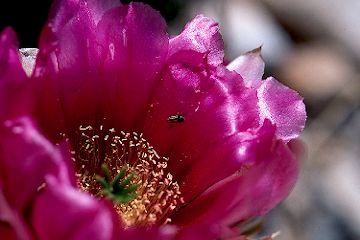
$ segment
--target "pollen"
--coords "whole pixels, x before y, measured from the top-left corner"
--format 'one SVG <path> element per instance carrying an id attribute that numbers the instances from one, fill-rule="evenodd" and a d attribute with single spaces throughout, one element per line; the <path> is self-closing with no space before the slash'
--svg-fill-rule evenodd
<path id="1" fill-rule="evenodd" d="M 174 180 L 172 175 L 167 170 L 168 158 L 161 157 L 148 142 L 144 139 L 142 134 L 134 133 L 126 133 L 122 131 L 118 132 L 113 128 L 106 129 L 101 124 L 97 129 L 90 126 L 80 126 L 76 135 L 75 142 L 79 145 L 71 152 L 76 166 L 79 189 L 88 192 L 99 198 L 104 197 L 101 193 L 102 187 L 97 180 L 96 176 L 101 175 L 101 165 L 106 164 L 109 169 L 109 174 L 113 179 L 122 169 L 126 168 L 126 174 L 132 174 L 131 185 L 136 185 L 136 197 L 127 203 L 114 203 L 114 207 L 126 226 L 145 226 L 155 224 L 166 224 L 172 221 L 169 216 L 178 206 L 183 201 L 178 183 Z"/>

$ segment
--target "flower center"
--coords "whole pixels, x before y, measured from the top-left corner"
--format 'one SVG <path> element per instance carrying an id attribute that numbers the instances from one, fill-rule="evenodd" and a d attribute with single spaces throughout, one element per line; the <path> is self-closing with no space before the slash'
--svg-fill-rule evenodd
<path id="1" fill-rule="evenodd" d="M 168 158 L 160 157 L 153 148 L 142 136 L 142 134 L 121 132 L 117 134 L 113 127 L 105 131 L 102 125 L 97 130 L 90 126 L 80 126 L 75 143 L 79 145 L 72 153 L 77 169 L 78 185 L 84 191 L 89 192 L 96 196 L 105 197 L 110 195 L 116 209 L 126 226 L 142 226 L 156 223 L 161 224 L 165 224 L 171 222 L 169 216 L 179 203 L 183 201 L 180 195 L 179 185 L 173 181 L 173 176 L 166 172 Z M 114 201 L 114 199 L 122 199 L 122 201 Z"/>

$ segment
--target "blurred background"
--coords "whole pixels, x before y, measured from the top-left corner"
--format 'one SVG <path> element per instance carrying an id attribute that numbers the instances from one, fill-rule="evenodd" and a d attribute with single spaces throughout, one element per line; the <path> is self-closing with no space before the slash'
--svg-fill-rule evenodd
<path id="1" fill-rule="evenodd" d="M 307 155 L 301 163 L 301 173 L 298 183 L 288 199 L 264 218 L 260 235 L 280 231 L 280 235 L 275 239 L 282 240 L 360 240 L 360 234 L 360 60 L 360 0 L 304 0 L 300 1 L 288 0 L 195 0 L 191 1 L 171 0 L 144 0 L 162 13 L 169 25 L 169 32 L 174 35 L 181 30 L 185 23 L 199 13 L 209 16 L 218 21 L 225 41 L 227 61 L 239 55 L 262 45 L 262 54 L 266 64 L 265 77 L 272 75 L 299 92 L 304 96 L 308 114 L 307 125 L 302 137 L 307 146 Z M 21 47 L 36 47 L 41 27 L 45 23 L 51 0 L 37 1 L 9 1 L 8 7 L 0 6 L 0 30 L 9 24 L 15 29 L 19 37 Z"/>

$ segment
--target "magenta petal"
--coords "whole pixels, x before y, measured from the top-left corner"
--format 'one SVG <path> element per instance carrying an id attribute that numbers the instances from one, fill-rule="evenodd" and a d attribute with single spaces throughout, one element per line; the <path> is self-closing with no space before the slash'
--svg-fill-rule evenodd
<path id="1" fill-rule="evenodd" d="M 96 43 L 96 24 L 95 20 L 91 14 L 91 10 L 86 6 L 81 6 L 76 13 L 59 31 L 54 33 L 57 39 L 56 57 L 58 70 L 51 76 L 51 80 L 57 84 L 61 103 L 63 109 L 68 130 L 72 131 L 77 128 L 80 124 L 94 124 L 96 116 L 96 107 L 98 103 L 99 93 L 98 94 L 99 84 L 98 76 L 99 72 L 98 51 Z"/>
<path id="2" fill-rule="evenodd" d="M 286 142 L 299 136 L 305 125 L 306 115 L 305 106 L 303 102 L 303 98 L 296 92 L 280 83 L 274 78 L 270 77 L 262 82 L 261 86 L 257 90 L 257 95 L 259 99 L 260 116 L 261 120 L 268 119 L 277 127 L 276 133 L 278 137 L 282 139 Z"/>
<path id="3" fill-rule="evenodd" d="M 208 64 L 217 66 L 223 62 L 224 56 L 224 45 L 221 34 L 220 35 L 218 24 L 212 20 L 202 15 L 197 15 L 192 21 L 187 24 L 181 34 L 175 37 L 170 40 L 169 51 L 169 57 L 171 62 L 179 62 L 184 61 L 188 63 L 195 64 L 196 62 L 200 63 L 202 60 L 202 58 L 206 58 Z"/>
<path id="4" fill-rule="evenodd" d="M 21 216 L 21 212 L 17 211 L 11 207 L 11 205 L 6 198 L 5 194 L 2 188 L 1 178 L 0 181 L 0 233 L 1 239 L 16 239 L 29 240 L 31 239 L 30 232 L 27 227 Z"/>
<path id="5" fill-rule="evenodd" d="M 53 8 L 59 11 L 43 30 L 40 41 L 40 50 L 34 72 L 34 89 L 36 92 L 36 107 L 35 114 L 41 124 L 49 135 L 56 133 L 66 133 L 70 135 L 78 128 L 80 124 L 95 124 L 97 115 L 96 115 L 99 96 L 99 68 L 98 45 L 96 39 L 96 24 L 95 13 L 100 12 L 100 9 L 90 9 L 88 4 L 84 1 L 80 1 L 82 4 L 72 1 L 64 1 L 61 8 Z M 65 128 L 69 132 L 64 132 Z M 50 136 L 54 138 L 57 136 Z"/>
<path id="6" fill-rule="evenodd" d="M 103 73 L 101 73 L 102 83 L 105 87 L 102 97 L 103 101 L 103 106 L 101 110 L 105 112 L 103 117 L 110 119 L 113 127 L 121 126 L 122 130 L 131 131 L 137 129 L 142 126 L 147 108 L 148 108 L 151 95 L 160 80 L 160 73 L 163 67 L 168 50 L 168 36 L 166 32 L 166 23 L 159 13 L 146 5 L 138 3 L 131 3 L 131 4 L 112 9 L 106 12 L 102 18 L 97 28 L 98 32 L 99 42 L 102 48 Z"/>
<path id="7" fill-rule="evenodd" d="M 58 0 L 53 4 L 49 22 L 43 30 L 40 40 L 40 51 L 37 58 L 37 62 L 34 77 L 36 96 L 36 103 L 35 114 L 41 124 L 49 136 L 56 141 L 58 136 L 53 136 L 53 132 L 60 133 L 66 133 L 70 136 L 81 124 L 85 125 L 89 124 L 94 125 L 98 116 L 99 97 L 101 85 L 99 78 L 101 61 L 99 58 L 100 45 L 97 39 L 97 32 L 96 27 L 105 11 L 112 7 L 119 5 L 118 1 L 112 0 L 103 0 L 105 1 L 92 0 L 88 1 L 84 0 L 75 1 L 69 0 Z"/>
<path id="8" fill-rule="evenodd" d="M 220 146 L 230 146 L 229 153 L 228 168 L 224 167 L 224 172 L 217 175 L 220 179 L 237 170 L 240 164 L 236 156 L 230 154 L 236 152 L 237 145 L 231 145 L 230 142 L 240 143 L 237 139 L 229 140 L 229 138 L 239 132 L 245 132 L 250 129 L 258 126 L 257 98 L 255 90 L 246 88 L 240 76 L 221 67 L 210 71 L 210 76 L 205 77 L 200 73 L 195 72 L 190 69 L 180 65 L 175 65 L 170 68 L 170 73 L 164 77 L 164 82 L 160 86 L 144 128 L 144 134 L 161 154 L 170 157 L 169 170 L 178 181 L 182 180 L 194 165 L 198 166 L 195 171 L 202 166 L 198 162 L 217 165 L 223 158 L 224 153 Z M 166 121 L 168 117 L 177 113 L 182 114 L 186 120 L 182 123 L 170 123 Z M 215 180 L 209 174 L 203 184 L 207 186 Z M 219 157 L 211 157 L 210 152 Z"/>
<path id="9" fill-rule="evenodd" d="M 243 78 L 247 85 L 251 85 L 252 86 L 258 84 L 259 84 L 260 80 L 261 80 L 264 73 L 265 64 L 261 56 L 261 47 L 256 49 L 255 49 L 243 55 L 242 55 L 235 59 L 227 65 L 227 68 L 232 71 L 235 71 L 240 74 Z"/>
<path id="10" fill-rule="evenodd" d="M 289 192 L 293 186 L 297 176 L 297 161 L 293 153 L 281 141 L 274 139 L 274 128 L 270 126 L 268 120 L 259 132 L 258 138 L 252 150 L 249 148 L 249 157 L 253 157 L 257 160 L 246 169 L 223 180 L 212 186 L 196 199 L 180 210 L 173 218 L 175 224 L 185 225 L 193 223 L 204 223 L 219 222 L 228 225 L 234 224 L 238 221 L 247 219 L 256 216 L 263 215 L 281 201 Z"/>
<path id="11" fill-rule="evenodd" d="M 49 17 L 52 23 L 52 27 L 55 32 L 60 32 L 61 30 L 77 13 L 81 7 L 88 9 L 89 14 L 91 14 L 93 19 L 97 22 L 99 21 L 103 13 L 110 8 L 115 6 L 120 5 L 119 1 L 113 0 L 80 0 L 76 1 L 70 0 L 54 0 L 50 12 Z"/>
<path id="12" fill-rule="evenodd" d="M 258 105 L 260 109 L 260 117 L 261 122 L 266 118 L 268 119 L 277 126 L 277 136 L 287 142 L 292 139 L 296 138 L 303 129 L 305 124 L 306 117 L 305 106 L 303 102 L 303 98 L 299 96 L 296 92 L 283 85 L 273 78 L 271 77 L 263 81 L 261 81 L 264 70 L 264 63 L 260 54 L 260 48 L 259 48 L 239 57 L 230 63 L 227 67 L 229 70 L 233 70 L 240 74 L 244 79 L 247 86 L 257 89 L 257 93 L 259 100 Z"/>
<path id="13" fill-rule="evenodd" d="M 222 234 L 221 227 L 217 225 L 209 224 L 205 224 L 207 225 L 193 225 L 182 228 L 176 239 L 177 240 L 199 240 L 197 239 L 206 240 L 215 240 L 222 239 Z"/>
<path id="14" fill-rule="evenodd" d="M 154 97 L 151 102 L 152 103 L 149 109 L 147 118 L 144 127 L 144 135 L 151 143 L 159 153 L 167 155 L 172 148 L 176 147 L 180 140 L 180 136 L 184 133 L 184 129 L 189 126 L 188 121 L 189 117 L 193 115 L 198 111 L 201 99 L 205 97 L 202 92 L 213 85 L 213 81 L 208 81 L 202 74 L 181 65 L 177 64 L 169 67 L 164 73 L 163 79 L 154 93 Z M 167 117 L 181 113 L 185 118 L 185 122 L 180 124 L 172 124 L 167 122 Z"/>
<path id="15" fill-rule="evenodd" d="M 175 237 L 177 233 L 177 230 L 175 226 L 167 225 L 163 225 L 165 226 L 156 226 L 145 228 L 137 227 L 139 228 L 130 228 L 122 231 L 121 234 L 120 239 L 129 240 L 135 239 L 158 240 L 175 240 Z"/>
<path id="16" fill-rule="evenodd" d="M 225 184 L 222 187 L 225 191 L 219 194 L 225 194 L 222 196 L 230 196 L 234 193 L 230 193 L 231 189 L 237 188 L 240 189 L 246 189 L 241 195 L 240 193 L 233 199 L 237 201 L 233 203 L 233 208 L 225 214 L 223 220 L 225 224 L 230 225 L 234 224 L 240 220 L 244 220 L 256 216 L 260 216 L 265 214 L 273 208 L 285 198 L 293 188 L 297 178 L 298 172 L 298 161 L 287 147 L 279 140 L 275 146 L 276 153 L 272 156 L 272 163 L 262 163 L 255 171 L 255 169 L 242 179 L 240 177 Z M 252 185 L 252 189 L 248 187 Z"/>
<path id="17" fill-rule="evenodd" d="M 199 240 L 197 239 L 206 240 L 214 240 L 219 239 L 220 233 L 220 227 L 216 225 L 196 225 L 188 226 L 184 228 L 178 228 L 173 225 L 163 225 L 161 226 L 155 226 L 144 228 L 139 227 L 137 228 L 130 228 L 122 231 L 121 235 L 121 239 L 131 240 L 135 239 L 158 240 Z"/>
<path id="18" fill-rule="evenodd" d="M 29 200 L 37 193 L 37 189 L 43 184 L 47 175 L 52 175 L 56 177 L 65 184 L 74 184 L 74 179 L 70 177 L 68 163 L 70 159 L 65 159 L 59 149 L 55 147 L 40 134 L 28 118 L 21 118 L 13 121 L 5 121 L 4 126 L 0 126 L 0 179 L 3 184 L 4 191 L 9 202 L 13 208 L 23 211 L 27 205 Z"/>
<path id="19" fill-rule="evenodd" d="M 38 240 L 61 240 L 65 239 L 72 240 L 114 240 L 118 238 L 120 224 L 117 216 L 112 206 L 100 202 L 89 195 L 81 192 L 77 189 L 71 186 L 65 185 L 53 178 L 49 177 L 46 182 L 46 187 L 37 198 L 33 206 L 31 214 L 31 221 Z"/>
<path id="20" fill-rule="evenodd" d="M 13 117 L 28 113 L 31 111 L 30 92 L 28 88 L 28 84 L 26 75 L 22 67 L 18 48 L 18 44 L 15 33 L 10 28 L 6 28 L 3 32 L 0 33 L 0 120 L 9 119 Z"/>
<path id="21" fill-rule="evenodd" d="M 256 138 L 254 138 L 252 133 L 248 132 L 248 133 L 235 134 L 209 146 L 208 150 L 199 155 L 189 169 L 184 177 L 179 179 L 181 179 L 181 185 L 182 197 L 184 197 L 185 201 L 191 200 L 200 194 L 210 186 L 227 177 L 237 172 L 243 171 L 249 166 L 253 165 L 254 158 L 248 152 L 252 145 L 256 144 Z"/>

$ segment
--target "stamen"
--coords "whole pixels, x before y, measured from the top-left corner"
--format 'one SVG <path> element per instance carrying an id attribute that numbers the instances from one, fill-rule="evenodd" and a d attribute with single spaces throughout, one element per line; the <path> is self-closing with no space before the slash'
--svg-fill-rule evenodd
<path id="1" fill-rule="evenodd" d="M 128 202 L 120 203 L 113 203 L 126 226 L 136 225 L 141 226 L 152 224 L 165 224 L 171 222 L 169 216 L 183 200 L 180 196 L 181 194 L 178 183 L 174 180 L 172 175 L 166 171 L 168 158 L 161 157 L 148 142 L 144 139 L 142 134 L 121 132 L 117 136 L 116 129 L 110 128 L 107 132 L 102 124 L 97 130 L 91 126 L 80 126 L 76 141 L 79 145 L 76 151 L 72 151 L 73 156 L 76 161 L 78 183 L 81 189 L 100 197 L 104 195 L 103 187 L 96 179 L 97 174 L 102 176 L 102 165 L 106 163 L 111 178 L 117 177 L 122 170 L 126 169 L 125 175 L 132 175 L 131 179 L 128 179 L 128 186 L 137 186 L 135 197 Z"/>

